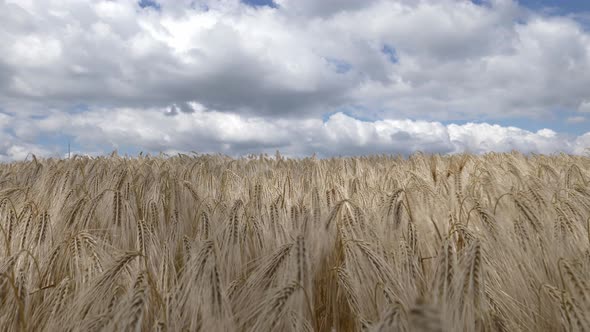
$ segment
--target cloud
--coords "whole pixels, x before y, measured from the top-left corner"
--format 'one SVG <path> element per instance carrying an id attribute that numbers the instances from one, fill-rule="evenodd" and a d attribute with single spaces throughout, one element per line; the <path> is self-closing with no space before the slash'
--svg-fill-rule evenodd
<path id="1" fill-rule="evenodd" d="M 276 6 L 251 6 L 238 0 L 155 0 L 147 7 L 134 0 L 0 1 L 0 111 L 10 117 L 11 124 L 1 129 L 6 142 L 0 153 L 6 159 L 20 154 L 8 150 L 15 145 L 32 151 L 53 153 L 55 142 L 42 135 L 55 135 L 62 129 L 90 150 L 127 144 L 150 150 L 189 150 L 195 148 L 232 153 L 264 151 L 280 147 L 298 155 L 315 151 L 325 154 L 430 151 L 436 152 L 505 150 L 515 148 L 527 151 L 554 151 L 560 147 L 574 153 L 581 141 L 560 132 L 549 138 L 544 133 L 493 126 L 486 127 L 484 123 L 509 123 L 511 119 L 550 119 L 561 125 L 580 123 L 590 109 L 586 87 L 590 85 L 590 34 L 575 17 L 526 9 L 513 0 L 496 0 L 480 3 L 458 0 L 364 0 L 275 0 Z M 288 142 L 299 134 L 306 139 L 296 145 Z M 440 124 L 454 122 L 479 124 L 453 126 Z"/>
<path id="2" fill-rule="evenodd" d="M 0 91 L 0 100 L 21 99 L 36 100 L 42 109 L 48 104 L 63 108 L 78 103 L 110 104 L 120 106 L 159 106 L 196 100 L 215 109 L 272 115 L 276 113 L 286 114 L 292 111 L 309 112 L 341 103 L 347 90 L 354 82 L 344 79 L 307 45 L 306 36 L 281 15 L 268 11 L 250 9 L 230 1 L 224 1 L 206 11 L 187 8 L 180 15 L 173 10 L 176 6 L 163 1 L 160 12 L 140 8 L 137 3 L 130 1 L 69 1 L 65 2 L 31 2 L 27 8 L 19 8 L 20 3 L 0 3 L 0 10 L 10 15 L 17 12 L 26 20 L 38 22 L 22 31 L 0 31 L 0 51 L 4 56 L 0 68 L 10 72 L 8 88 Z"/>
<path id="3" fill-rule="evenodd" d="M 585 100 L 581 102 L 578 108 L 578 111 L 582 113 L 590 113 L 590 101 Z"/>
<path id="4" fill-rule="evenodd" d="M 573 117 L 568 117 L 566 118 L 566 122 L 572 124 L 577 124 L 582 123 L 587 121 L 586 117 L 582 116 L 571 116 Z"/>
<path id="5" fill-rule="evenodd" d="M 9 146 L 13 141 L 35 142 L 35 135 L 50 137 L 61 133 L 71 138 L 76 151 L 102 151 L 106 153 L 114 149 L 152 152 L 169 151 L 196 151 L 202 153 L 223 153 L 234 156 L 260 152 L 271 153 L 277 150 L 289 156 L 305 156 L 316 153 L 322 156 L 347 155 L 363 155 L 379 153 L 407 155 L 417 151 L 432 153 L 450 153 L 469 152 L 478 154 L 492 151 L 503 152 L 514 150 L 548 154 L 558 152 L 581 154 L 590 146 L 590 133 L 577 137 L 560 134 L 548 129 L 533 132 L 514 127 L 506 127 L 484 123 L 451 124 L 445 125 L 439 122 L 387 119 L 375 121 L 362 121 L 343 113 L 336 113 L 324 120 L 317 118 L 284 119 L 268 118 L 207 110 L 201 104 L 191 103 L 192 112 L 179 112 L 172 116 L 165 114 L 168 109 L 135 109 L 131 108 L 97 109 L 75 114 L 55 112 L 41 119 L 27 119 L 2 115 L 3 122 L 15 129 L 0 151 L 0 159 L 22 159 L 25 155 L 21 146 Z M 52 155 L 50 151 L 43 151 L 37 148 L 35 154 Z"/>
<path id="6" fill-rule="evenodd" d="M 0 112 L 0 162 L 7 162 L 17 160 L 25 160 L 31 153 L 40 156 L 49 156 L 55 151 L 50 151 L 48 147 L 43 147 L 37 144 L 33 143 L 28 139 L 21 139 L 15 132 L 15 128 L 17 125 L 17 120 L 12 116 Z M 24 122 L 17 126 L 25 130 L 26 127 L 26 123 Z M 24 138 L 27 135 L 23 132 L 21 132 Z"/>
<path id="7" fill-rule="evenodd" d="M 0 30 L 0 70 L 4 73 L 0 101 L 35 100 L 39 110 L 51 106 L 66 108 L 80 103 L 132 107 L 155 107 L 195 100 L 216 110 L 268 116 L 320 115 L 351 104 L 379 110 L 380 115 L 435 119 L 476 119 L 480 116 L 495 118 L 518 116 L 538 117 L 561 108 L 576 108 L 587 94 L 584 87 L 590 85 L 590 37 L 572 18 L 546 16 L 525 10 L 511 0 L 494 1 L 485 6 L 458 0 L 430 1 L 277 1 L 278 7 L 251 7 L 236 0 L 212 1 L 157 1 L 159 8 L 140 6 L 137 1 L 33 1 L 21 2 L 2 0 L 0 7 L 5 23 Z"/>
<path id="8" fill-rule="evenodd" d="M 276 3 L 284 10 L 292 14 L 299 15 L 306 17 L 324 17 L 338 14 L 343 12 L 356 11 L 369 7 L 379 1 L 371 0 L 362 1 L 352 0 L 325 0 L 321 1 L 309 0 L 275 0 Z"/>
<path id="9" fill-rule="evenodd" d="M 463 151 L 475 153 L 482 153 L 490 151 L 507 152 L 514 150 L 525 152 L 530 152 L 548 154 L 562 151 L 572 153 L 578 152 L 579 148 L 572 139 L 564 135 L 560 135 L 549 129 L 543 129 L 533 132 L 514 127 L 504 127 L 497 125 L 492 125 L 485 123 L 468 123 L 464 125 L 457 125 L 453 124 L 448 126 L 449 133 L 451 140 L 455 146 L 455 151 Z"/>

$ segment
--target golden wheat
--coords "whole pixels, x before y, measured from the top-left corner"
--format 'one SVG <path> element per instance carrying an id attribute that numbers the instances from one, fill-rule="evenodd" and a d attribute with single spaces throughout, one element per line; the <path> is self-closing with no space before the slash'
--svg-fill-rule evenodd
<path id="1" fill-rule="evenodd" d="M 141 156 L 137 158 L 76 156 L 68 160 L 42 159 L 0 165 L 0 329 L 15 331 L 102 331 L 106 330 L 153 331 L 587 331 L 590 327 L 590 157 L 559 155 L 555 156 L 511 154 L 455 155 L 370 156 L 326 159 L 253 156 L 236 159 L 218 155 Z"/>

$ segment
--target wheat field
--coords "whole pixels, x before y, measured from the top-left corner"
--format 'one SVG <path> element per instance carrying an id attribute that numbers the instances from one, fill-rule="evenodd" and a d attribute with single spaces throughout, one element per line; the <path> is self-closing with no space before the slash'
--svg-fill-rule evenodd
<path id="1" fill-rule="evenodd" d="M 407 157 L 380 156 L 322 159 L 294 159 L 262 155 L 234 159 L 219 155 L 111 157 L 31 160 L 0 165 L 0 326 L 3 331 L 490 331 L 590 331 L 590 157 L 563 155 L 523 155 L 515 152 L 510 154 L 462 155 L 447 156 L 418 154 Z"/>

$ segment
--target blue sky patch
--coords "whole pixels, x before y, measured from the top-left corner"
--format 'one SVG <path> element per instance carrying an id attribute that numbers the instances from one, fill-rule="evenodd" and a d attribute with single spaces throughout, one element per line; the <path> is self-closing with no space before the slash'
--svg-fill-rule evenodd
<path id="1" fill-rule="evenodd" d="M 348 72 L 352 69 L 352 65 L 345 61 L 340 59 L 330 58 L 325 58 L 325 59 L 328 63 L 336 72 L 340 74 L 344 74 Z"/>
<path id="2" fill-rule="evenodd" d="M 142 8 L 152 8 L 156 10 L 160 10 L 161 8 L 161 6 L 157 1 L 153 0 L 140 0 L 139 2 L 139 6 Z"/>
<path id="3" fill-rule="evenodd" d="M 519 0 L 520 4 L 532 10 L 538 11 L 547 15 L 561 15 L 570 17 L 579 23 L 583 30 L 590 31 L 590 0 Z"/>
<path id="4" fill-rule="evenodd" d="M 529 8 L 536 10 L 549 10 L 553 14 L 574 14 L 584 12 L 590 12 L 590 1 L 586 0 L 519 0 L 518 2 L 522 5 Z"/>
<path id="5" fill-rule="evenodd" d="M 374 117 L 370 114 L 365 114 L 365 108 L 357 105 L 355 106 L 350 106 L 338 107 L 335 111 L 324 113 L 322 116 L 322 120 L 325 124 L 333 114 L 341 113 L 356 120 L 364 122 L 370 122 L 368 123 L 384 120 L 378 117 Z M 363 115 L 359 115 L 362 113 Z"/>
<path id="6" fill-rule="evenodd" d="M 386 55 L 391 63 L 398 63 L 399 59 L 396 51 L 393 47 L 387 44 L 383 45 L 381 52 Z"/>
<path id="7" fill-rule="evenodd" d="M 261 7 L 265 6 L 273 8 L 277 8 L 276 2 L 275 4 L 274 1 L 270 0 L 242 0 L 242 2 L 253 7 Z"/>

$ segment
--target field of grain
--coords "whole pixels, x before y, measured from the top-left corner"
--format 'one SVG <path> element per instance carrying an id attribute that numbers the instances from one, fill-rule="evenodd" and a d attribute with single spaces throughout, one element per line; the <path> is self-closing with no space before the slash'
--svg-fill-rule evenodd
<path id="1" fill-rule="evenodd" d="M 3 331 L 397 331 L 581 331 L 590 329 L 590 228 L 590 157 L 562 155 L 548 156 L 511 154 L 437 156 L 417 154 L 408 158 L 383 156 L 323 159 L 290 159 L 264 156 L 236 159 L 220 156 L 192 156 L 123 158 L 118 156 L 96 158 L 78 157 L 67 160 L 36 160 L 0 165 L 0 326 Z"/>

